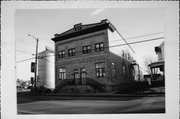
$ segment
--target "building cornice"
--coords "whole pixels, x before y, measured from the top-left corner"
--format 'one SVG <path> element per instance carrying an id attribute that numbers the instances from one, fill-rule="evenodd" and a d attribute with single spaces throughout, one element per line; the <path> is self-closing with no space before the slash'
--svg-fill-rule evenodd
<path id="1" fill-rule="evenodd" d="M 105 32 L 99 32 L 101 33 L 92 34 L 87 36 L 77 37 L 74 38 L 70 40 L 62 41 L 64 42 L 60 42 L 56 45 L 63 45 L 64 44 L 73 42 L 82 40 L 94 37 L 100 36 L 105 34 Z"/>
<path id="2" fill-rule="evenodd" d="M 75 28 L 69 30 L 61 34 L 55 34 L 57 35 L 53 38 L 51 39 L 55 42 L 62 41 L 68 39 L 76 37 L 87 34 L 92 33 L 99 31 L 104 30 L 109 28 L 112 32 L 116 29 L 115 28 L 108 20 L 103 20 L 99 23 L 97 23 L 89 25 L 82 25 L 82 29 L 76 31 Z M 85 27 L 88 26 L 87 28 Z M 84 27 L 86 28 L 83 28 Z"/>

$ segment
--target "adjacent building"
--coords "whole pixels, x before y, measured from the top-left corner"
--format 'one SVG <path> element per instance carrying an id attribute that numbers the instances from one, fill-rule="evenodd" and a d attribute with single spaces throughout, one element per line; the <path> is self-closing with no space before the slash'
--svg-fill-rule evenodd
<path id="1" fill-rule="evenodd" d="M 38 54 L 38 71 L 37 86 L 40 87 L 44 87 L 50 89 L 54 89 L 55 87 L 55 78 L 54 74 L 55 76 L 54 67 L 54 51 L 51 49 L 47 47 L 45 47 L 47 48 L 43 51 L 39 53 Z"/>
<path id="2" fill-rule="evenodd" d="M 137 68 L 134 68 L 136 64 L 133 57 L 128 50 L 119 49 L 119 47 L 115 47 L 115 40 L 123 41 L 117 38 L 116 28 L 106 19 L 98 23 L 83 25 L 81 23 L 77 24 L 71 29 L 60 34 L 55 34 L 55 37 L 51 39 L 55 42 L 55 81 L 56 89 L 69 85 L 73 85 L 77 86 L 82 85 L 87 85 L 97 89 L 102 89 L 105 91 L 110 91 L 115 90 L 126 84 L 134 81 L 138 74 Z"/>
<path id="3" fill-rule="evenodd" d="M 151 63 L 149 66 L 151 70 L 151 78 L 152 80 L 156 80 L 160 77 L 164 79 L 164 43 L 163 41 L 160 45 L 155 47 L 155 51 L 158 57 L 158 61 Z M 159 69 L 160 71 L 161 73 L 162 71 L 162 77 L 158 75 L 155 75 L 155 69 Z"/>

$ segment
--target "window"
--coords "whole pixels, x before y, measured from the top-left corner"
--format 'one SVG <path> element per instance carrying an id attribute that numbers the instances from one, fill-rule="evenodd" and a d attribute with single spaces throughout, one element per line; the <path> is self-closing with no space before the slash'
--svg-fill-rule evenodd
<path id="1" fill-rule="evenodd" d="M 124 65 L 123 68 L 123 75 L 125 79 L 126 73 L 126 69 Z"/>
<path id="2" fill-rule="evenodd" d="M 83 46 L 83 54 L 86 54 L 91 52 L 91 48 L 90 45 L 86 45 L 88 46 Z"/>
<path id="3" fill-rule="evenodd" d="M 64 68 L 59 68 L 59 80 L 67 79 L 66 78 L 66 69 Z"/>
<path id="4" fill-rule="evenodd" d="M 95 44 L 95 50 L 96 52 L 101 51 L 105 50 L 104 49 L 104 43 L 102 42 L 103 43 L 99 43 Z"/>
<path id="5" fill-rule="evenodd" d="M 96 71 L 96 76 L 99 77 L 105 77 L 105 63 L 96 63 L 95 67 Z"/>
<path id="6" fill-rule="evenodd" d="M 75 56 L 76 53 L 75 48 L 71 48 L 73 49 L 69 49 L 68 52 L 68 56 Z"/>
<path id="7" fill-rule="evenodd" d="M 112 63 L 112 77 L 115 78 L 116 74 L 115 63 Z"/>
<path id="8" fill-rule="evenodd" d="M 58 54 L 59 58 L 64 58 L 65 56 L 65 51 L 63 50 L 58 52 L 60 53 Z"/>

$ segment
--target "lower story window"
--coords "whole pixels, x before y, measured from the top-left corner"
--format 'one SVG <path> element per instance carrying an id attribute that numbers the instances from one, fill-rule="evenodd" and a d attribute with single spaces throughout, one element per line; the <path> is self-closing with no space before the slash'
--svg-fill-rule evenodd
<path id="1" fill-rule="evenodd" d="M 59 68 L 59 80 L 67 79 L 66 78 L 66 69 L 64 68 Z"/>
<path id="2" fill-rule="evenodd" d="M 114 61 L 112 64 L 112 77 L 115 78 L 116 76 L 116 69 Z"/>
<path id="3" fill-rule="evenodd" d="M 104 62 L 102 63 L 96 63 L 95 67 L 96 69 L 96 76 L 99 77 L 105 77 L 105 63 Z"/>
<path id="4" fill-rule="evenodd" d="M 124 65 L 123 67 L 123 73 L 124 79 L 126 76 L 126 69 Z"/>

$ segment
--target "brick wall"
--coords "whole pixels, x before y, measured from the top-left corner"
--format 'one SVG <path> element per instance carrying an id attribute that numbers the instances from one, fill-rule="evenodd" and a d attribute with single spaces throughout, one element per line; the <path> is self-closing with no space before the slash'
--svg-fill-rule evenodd
<path id="1" fill-rule="evenodd" d="M 95 74 L 95 64 L 99 62 L 105 62 L 106 64 L 107 65 L 107 58 L 106 60 L 108 49 L 108 44 L 107 39 L 108 41 L 107 35 L 107 31 L 106 30 L 100 31 L 93 33 L 92 33 L 78 37 L 72 38 L 62 41 L 56 42 L 55 46 L 56 50 L 56 86 L 60 81 L 58 77 L 59 73 L 59 68 L 62 67 L 66 67 L 66 73 L 67 79 L 71 79 L 74 78 L 73 72 L 74 74 L 74 69 L 76 69 L 80 70 L 80 68 L 85 68 L 87 73 L 86 77 L 92 78 L 95 80 L 104 84 L 107 84 L 108 82 L 107 74 L 108 72 L 106 70 L 106 75 L 105 77 L 97 78 Z M 104 43 L 105 48 L 104 51 L 96 52 L 95 51 L 95 43 L 105 42 Z M 82 51 L 82 47 L 87 45 L 91 45 L 91 53 L 83 54 Z M 74 56 L 69 57 L 68 54 L 68 49 L 70 49 L 71 48 L 76 48 L 76 55 Z M 65 50 L 65 58 L 58 58 L 58 52 L 62 50 Z M 107 70 L 107 66 L 106 67 Z"/>

